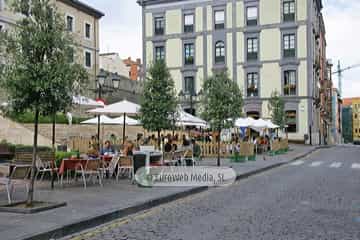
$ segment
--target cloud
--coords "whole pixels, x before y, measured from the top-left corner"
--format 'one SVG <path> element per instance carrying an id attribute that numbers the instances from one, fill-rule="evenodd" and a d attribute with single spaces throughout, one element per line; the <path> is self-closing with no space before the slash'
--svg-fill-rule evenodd
<path id="1" fill-rule="evenodd" d="M 360 52 L 357 44 L 360 42 L 360 17 L 359 13 L 360 9 L 360 1 L 356 0 L 328 0 L 324 2 L 324 15 L 326 28 L 327 48 L 327 57 L 332 59 L 334 64 L 334 72 L 336 69 L 337 61 L 340 60 L 342 67 L 350 66 L 356 64 L 360 64 Z M 360 67 L 343 72 L 343 97 L 351 97 L 360 96 Z M 337 76 L 333 75 L 334 87 L 338 86 Z"/>

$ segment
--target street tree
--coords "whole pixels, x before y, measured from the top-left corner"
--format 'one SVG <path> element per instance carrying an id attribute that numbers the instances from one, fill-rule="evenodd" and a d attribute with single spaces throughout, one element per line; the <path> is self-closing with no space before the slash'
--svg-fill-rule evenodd
<path id="1" fill-rule="evenodd" d="M 243 101 L 242 94 L 236 82 L 232 81 L 229 77 L 227 71 L 221 71 L 219 72 L 214 72 L 213 76 L 205 80 L 203 84 L 203 95 L 201 100 L 202 108 L 202 116 L 205 120 L 209 122 L 212 130 L 219 133 L 219 137 L 217 138 L 218 148 L 217 165 L 220 166 L 220 141 L 221 143 L 220 135 L 221 131 L 226 128 L 230 128 L 234 126 L 234 121 L 242 115 Z"/>
<path id="2" fill-rule="evenodd" d="M 273 123 L 274 123 L 280 126 L 280 128 L 284 128 L 285 124 L 285 113 L 284 108 L 285 106 L 284 99 L 282 98 L 277 90 L 276 90 L 272 92 L 271 97 L 268 103 L 268 108 L 272 118 Z"/>
<path id="3" fill-rule="evenodd" d="M 13 10 L 22 14 L 22 18 L 17 22 L 16 26 L 13 30 L 3 33 L 1 37 L 1 49 L 5 52 L 6 60 L 0 75 L 0 85 L 5 88 L 14 111 L 19 112 L 31 111 L 34 112 L 34 131 L 33 154 L 30 185 L 27 200 L 27 205 L 32 207 L 36 164 L 39 114 L 52 114 L 72 105 L 73 88 L 74 84 L 80 85 L 84 83 L 88 77 L 85 69 L 79 64 L 72 63 L 70 53 L 74 51 L 75 42 L 66 30 L 63 16 L 57 12 L 56 6 L 51 3 L 51 0 L 33 0 L 29 1 L 19 0 L 14 0 L 12 6 Z"/>
<path id="4" fill-rule="evenodd" d="M 177 101 L 175 92 L 174 87 L 174 82 L 167 67 L 165 62 L 162 60 L 158 60 L 150 67 L 149 72 L 149 76 L 146 80 L 144 84 L 144 88 L 141 103 L 141 121 L 144 128 L 150 131 L 156 131 L 158 136 L 158 146 L 160 149 L 160 133 L 162 130 L 171 129 L 173 125 L 173 118 L 176 114 Z"/>

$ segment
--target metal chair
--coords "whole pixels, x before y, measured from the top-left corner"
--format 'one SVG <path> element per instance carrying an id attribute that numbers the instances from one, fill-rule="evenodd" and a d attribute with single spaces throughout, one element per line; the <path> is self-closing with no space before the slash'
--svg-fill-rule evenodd
<path id="1" fill-rule="evenodd" d="M 31 170 L 31 166 L 20 166 L 20 165 L 14 167 L 9 177 L 0 177 L 0 184 L 5 185 L 7 192 L 8 202 L 10 205 L 12 201 L 12 197 L 15 191 L 15 184 L 19 183 L 25 184 L 26 190 L 27 193 L 29 190 L 29 186 L 28 177 Z"/>
<path id="2" fill-rule="evenodd" d="M 114 175 L 116 168 L 117 170 L 116 175 L 116 179 L 118 182 L 119 170 L 119 162 L 120 156 L 118 155 L 114 155 L 111 160 L 106 166 L 106 164 L 104 161 L 103 164 L 102 168 L 100 168 L 101 173 L 102 172 L 104 178 L 104 173 L 107 173 L 109 177 L 112 177 Z"/>
<path id="3" fill-rule="evenodd" d="M 87 160 L 86 164 L 84 167 L 82 164 L 78 164 L 76 167 L 75 172 L 75 180 L 77 176 L 77 175 L 81 174 L 84 185 L 85 190 L 86 188 L 86 177 L 87 175 L 89 180 L 92 179 L 95 184 L 93 177 L 95 177 L 98 179 L 100 186 L 104 186 L 102 184 L 102 177 L 103 175 L 101 171 L 102 167 L 101 166 L 102 163 L 101 160 Z"/>
<path id="4" fill-rule="evenodd" d="M 126 174 L 128 171 L 128 175 L 130 179 L 133 178 L 134 174 L 133 161 L 133 157 L 129 156 L 120 156 L 118 166 L 118 171 L 117 175 L 121 174 L 119 173 Z"/>
<path id="5" fill-rule="evenodd" d="M 40 175 L 41 173 L 40 181 L 42 181 L 44 176 L 46 173 L 50 173 L 51 178 L 52 177 L 54 173 L 54 171 L 57 176 L 57 177 L 59 181 L 58 167 L 57 169 L 56 163 L 55 161 L 51 162 L 52 161 L 41 161 L 43 160 L 39 157 L 37 157 L 36 164 L 36 166 L 37 170 L 35 179 L 37 179 L 38 175 Z"/>

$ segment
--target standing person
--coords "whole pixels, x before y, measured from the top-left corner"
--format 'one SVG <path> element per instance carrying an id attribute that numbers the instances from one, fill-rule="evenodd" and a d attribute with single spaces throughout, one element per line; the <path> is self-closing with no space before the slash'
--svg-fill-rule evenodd
<path id="1" fill-rule="evenodd" d="M 117 143 L 117 136 L 116 138 L 115 134 L 112 133 L 110 136 L 110 140 L 113 146 L 114 145 Z"/>
<path id="2" fill-rule="evenodd" d="M 200 145 L 197 144 L 195 139 L 192 139 L 192 144 L 193 156 L 198 159 L 201 160 L 201 149 Z"/>
<path id="3" fill-rule="evenodd" d="M 172 146 L 172 141 L 170 137 L 164 146 L 164 152 L 171 152 L 173 147 Z"/>

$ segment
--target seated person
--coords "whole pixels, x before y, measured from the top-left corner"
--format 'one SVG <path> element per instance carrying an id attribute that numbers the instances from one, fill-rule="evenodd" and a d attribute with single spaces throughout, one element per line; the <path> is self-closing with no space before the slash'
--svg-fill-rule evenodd
<path id="1" fill-rule="evenodd" d="M 164 146 L 164 152 L 171 152 L 172 150 L 172 140 L 171 142 L 170 138 Z"/>
<path id="2" fill-rule="evenodd" d="M 108 155 L 115 154 L 115 152 L 111 145 L 110 141 L 108 139 L 105 143 L 104 147 L 101 149 L 100 154 L 101 155 Z"/>
<path id="3" fill-rule="evenodd" d="M 131 141 L 126 141 L 125 144 L 124 148 L 124 152 L 123 152 L 125 156 L 131 156 L 133 155 L 134 145 Z"/>

